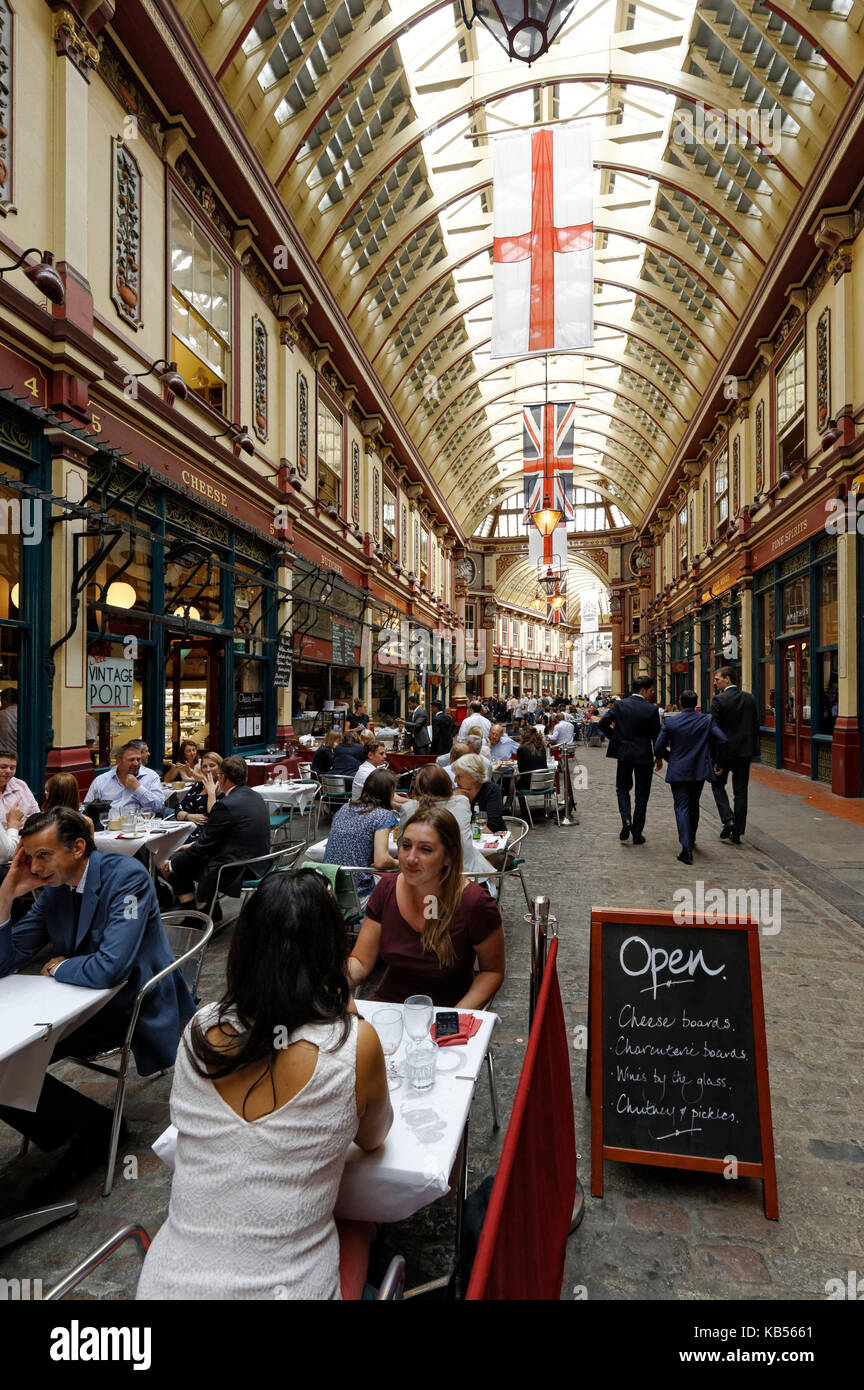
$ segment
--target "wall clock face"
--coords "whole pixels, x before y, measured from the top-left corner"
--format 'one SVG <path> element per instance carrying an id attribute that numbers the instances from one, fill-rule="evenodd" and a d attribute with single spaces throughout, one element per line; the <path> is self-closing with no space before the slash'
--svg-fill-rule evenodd
<path id="1" fill-rule="evenodd" d="M 455 572 L 458 580 L 468 585 L 472 584 L 476 577 L 476 567 L 474 562 L 469 556 L 465 556 L 457 563 Z"/>

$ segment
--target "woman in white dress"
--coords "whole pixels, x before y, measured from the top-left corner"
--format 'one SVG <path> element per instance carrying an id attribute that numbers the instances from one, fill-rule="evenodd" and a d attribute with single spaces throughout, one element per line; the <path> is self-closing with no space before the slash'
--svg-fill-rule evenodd
<path id="1" fill-rule="evenodd" d="M 171 1096 L 171 1118 L 179 1133 L 168 1217 L 146 1255 L 136 1296 L 141 1299 L 340 1299 L 339 1244 L 333 1212 L 350 1143 L 371 1151 L 382 1143 L 393 1123 L 383 1057 L 375 1030 L 353 1012 L 345 970 L 347 944 L 343 919 L 325 878 L 311 869 L 269 874 L 239 915 L 227 964 L 227 988 L 221 1003 L 203 1008 L 187 1027 L 178 1053 Z"/>

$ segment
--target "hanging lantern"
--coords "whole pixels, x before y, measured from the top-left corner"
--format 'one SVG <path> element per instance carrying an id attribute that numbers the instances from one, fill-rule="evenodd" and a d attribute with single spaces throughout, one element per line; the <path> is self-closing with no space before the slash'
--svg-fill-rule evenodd
<path id="1" fill-rule="evenodd" d="M 531 520 L 536 527 L 542 537 L 546 538 L 552 535 L 562 518 L 563 513 L 558 509 L 543 505 L 545 506 L 531 514 Z"/>
<path id="2" fill-rule="evenodd" d="M 538 590 L 532 602 L 532 608 L 538 612 L 542 609 L 544 601 Z"/>
<path id="3" fill-rule="evenodd" d="M 512 59 L 516 59 L 530 64 L 547 52 L 575 7 L 575 0 L 460 0 L 463 18 L 467 28 L 471 28 L 476 18 Z"/>

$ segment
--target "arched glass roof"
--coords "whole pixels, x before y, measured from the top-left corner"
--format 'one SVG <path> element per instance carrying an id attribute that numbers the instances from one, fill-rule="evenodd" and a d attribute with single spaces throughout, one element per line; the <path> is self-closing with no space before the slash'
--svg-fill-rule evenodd
<path id="1" fill-rule="evenodd" d="M 581 0 L 550 52 L 531 67 L 511 63 L 479 24 L 466 32 L 458 5 L 442 0 L 177 0 L 177 7 L 346 312 L 350 323 L 466 535 L 473 534 L 494 507 L 521 487 L 521 407 L 545 398 L 543 359 L 491 360 L 492 216 L 490 138 L 500 131 L 579 118 L 591 121 L 595 180 L 595 341 L 590 350 L 548 358 L 549 399 L 578 402 L 574 483 L 600 492 L 629 521 L 639 521 L 864 63 L 863 0 Z"/>

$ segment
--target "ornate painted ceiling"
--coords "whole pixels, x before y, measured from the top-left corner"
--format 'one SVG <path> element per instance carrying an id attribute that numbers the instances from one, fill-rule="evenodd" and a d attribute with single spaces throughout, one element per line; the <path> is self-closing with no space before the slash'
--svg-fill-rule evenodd
<path id="1" fill-rule="evenodd" d="M 177 8 L 231 104 L 466 535 L 521 486 L 521 408 L 546 392 L 544 359 L 491 360 L 492 220 L 490 137 L 539 123 L 584 119 L 592 126 L 595 188 L 595 341 L 590 350 L 548 358 L 548 397 L 579 402 L 574 482 L 592 489 L 638 523 L 679 441 L 864 62 L 863 0 L 581 0 L 551 51 L 531 67 L 511 63 L 479 24 L 467 32 L 453 0 L 266 0 L 177 0 Z"/>

